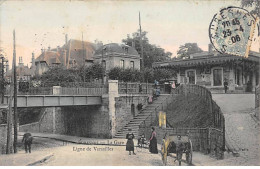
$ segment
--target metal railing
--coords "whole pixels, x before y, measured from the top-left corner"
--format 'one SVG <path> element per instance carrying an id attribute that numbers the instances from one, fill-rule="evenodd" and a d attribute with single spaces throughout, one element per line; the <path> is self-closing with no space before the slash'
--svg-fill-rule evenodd
<path id="1" fill-rule="evenodd" d="M 53 87 L 38 87 L 34 88 L 30 88 L 26 91 L 22 92 L 23 91 L 18 91 L 18 95 L 89 95 L 100 96 L 103 94 L 109 93 L 108 92 L 108 88 L 103 87 L 101 88 L 98 87 L 94 88 L 88 88 L 70 87 L 60 87 L 60 89 L 58 93 L 54 93 L 53 90 L 54 90 Z M 8 87 L 5 92 L 5 95 L 10 95 L 10 91 Z"/>

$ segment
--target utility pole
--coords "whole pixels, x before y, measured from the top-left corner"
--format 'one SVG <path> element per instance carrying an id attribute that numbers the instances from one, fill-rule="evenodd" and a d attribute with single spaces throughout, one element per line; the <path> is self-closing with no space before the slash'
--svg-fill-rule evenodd
<path id="1" fill-rule="evenodd" d="M 11 153 L 11 149 L 12 137 L 11 138 L 12 134 L 12 104 L 13 98 L 12 100 L 13 94 L 13 75 L 12 73 L 10 89 L 9 104 L 9 110 L 7 116 L 7 141 L 6 154 L 10 154 Z"/>
<path id="2" fill-rule="evenodd" d="M 13 54 L 13 63 L 14 79 L 14 144 L 13 142 L 14 146 L 14 153 L 17 153 L 17 142 L 18 130 L 17 132 L 18 127 L 17 124 L 18 126 L 18 121 L 17 104 L 17 83 L 16 66 L 16 52 L 15 35 L 15 29 L 13 32 L 13 41 L 14 45 Z"/>
<path id="3" fill-rule="evenodd" d="M 86 79 L 85 75 L 86 71 L 85 73 L 85 57 L 84 52 L 85 54 L 84 50 L 84 46 L 83 35 L 83 31 L 82 33 L 82 53 L 83 57 L 82 55 L 83 61 L 83 71 L 84 69 L 83 74 L 83 82 L 85 82 L 85 77 Z M 84 85 L 85 85 L 85 84 L 84 83 Z"/>
<path id="4" fill-rule="evenodd" d="M 1 98 L 2 96 L 1 100 L 1 104 L 5 103 L 4 102 L 4 94 L 5 90 L 4 89 L 5 85 L 4 87 L 4 57 L 1 53 L 1 57 L 0 58 L 2 59 L 1 72 L 1 82 L 2 80 L 1 87 L 1 96 L 2 94 Z"/>
<path id="5" fill-rule="evenodd" d="M 141 64 L 142 62 L 141 66 L 142 78 L 143 83 L 144 81 L 144 62 L 143 51 L 142 36 L 141 22 L 141 18 L 140 13 L 139 11 L 139 24 L 140 30 L 139 28 L 140 32 L 140 41 L 141 53 L 141 57 L 142 61 Z"/>
<path id="6" fill-rule="evenodd" d="M 101 63 L 102 69 L 104 68 L 103 64 L 104 50 L 104 46 L 102 42 L 102 57 L 101 55 L 102 59 L 101 57 Z M 103 69 L 102 72 L 102 84 L 104 84 L 104 74 Z M 104 71 L 106 71 L 105 69 Z"/>

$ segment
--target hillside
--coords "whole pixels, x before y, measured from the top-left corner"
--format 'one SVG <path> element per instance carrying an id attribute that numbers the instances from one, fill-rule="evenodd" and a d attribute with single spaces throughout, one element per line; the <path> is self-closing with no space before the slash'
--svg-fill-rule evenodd
<path id="1" fill-rule="evenodd" d="M 186 99 L 184 95 L 179 95 L 174 101 L 171 105 L 171 107 L 166 111 L 168 124 L 175 128 L 183 128 L 206 127 L 211 125 L 213 117 L 211 113 L 208 111 L 208 107 L 206 107 L 206 103 L 204 99 L 195 95 L 190 95 Z"/>

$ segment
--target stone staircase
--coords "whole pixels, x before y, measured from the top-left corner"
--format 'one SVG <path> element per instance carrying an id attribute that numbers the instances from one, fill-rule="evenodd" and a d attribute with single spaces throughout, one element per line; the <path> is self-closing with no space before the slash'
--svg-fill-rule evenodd
<path id="1" fill-rule="evenodd" d="M 132 119 L 120 130 L 116 133 L 115 138 L 125 138 L 127 133 L 128 133 L 128 129 L 132 129 L 132 131 L 136 138 L 139 136 L 139 127 L 142 122 L 154 112 L 156 107 L 158 107 L 159 104 L 160 106 L 169 95 L 161 95 L 155 100 L 154 100 L 152 104 L 148 104 L 145 108 L 143 108 L 139 114 Z"/>

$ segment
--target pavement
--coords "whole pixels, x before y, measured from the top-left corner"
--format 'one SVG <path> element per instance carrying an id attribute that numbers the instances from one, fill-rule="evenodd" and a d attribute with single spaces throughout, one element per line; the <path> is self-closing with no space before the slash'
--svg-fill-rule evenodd
<path id="1" fill-rule="evenodd" d="M 17 154 L 3 155 L 0 156 L 0 166 L 25 166 L 34 165 L 34 164 L 42 162 L 47 160 L 53 156 L 51 149 L 49 149 L 49 150 L 33 152 L 32 153 L 18 152 Z"/>
<path id="2" fill-rule="evenodd" d="M 226 140 L 231 146 L 235 148 L 239 155 L 238 157 L 228 156 L 227 152 L 225 155 L 225 160 L 217 161 L 213 163 L 209 163 L 209 165 L 226 165 L 241 166 L 239 165 L 245 166 L 260 165 L 260 129 L 259 122 L 252 115 L 254 114 L 255 98 L 255 94 L 212 94 L 213 100 L 215 100 L 221 109 L 223 113 L 225 118 Z"/>
<path id="3" fill-rule="evenodd" d="M 162 166 L 161 153 L 153 154 L 149 153 L 148 149 L 145 149 L 140 152 L 136 151 L 137 155 L 135 156 L 129 156 L 125 149 L 126 139 L 102 139 L 88 138 L 73 136 L 43 133 L 31 133 L 35 141 L 42 138 L 47 139 L 56 140 L 60 142 L 60 146 L 58 147 L 40 149 L 32 152 L 31 154 L 27 154 L 22 151 L 18 152 L 18 154 L 5 155 L 1 156 L 0 161 L 0 165 L 5 166 L 16 166 L 39 165 L 94 165 L 99 165 L 103 166 L 110 165 L 120 165 L 124 166 L 127 165 L 150 166 L 148 165 Z M 205 155 L 199 152 L 193 152 L 193 165 L 201 166 L 216 161 L 216 158 Z M 177 166 L 178 162 L 174 162 L 175 158 L 175 154 L 171 154 L 171 156 L 168 156 L 167 165 L 173 166 Z M 105 148 L 100 152 L 96 151 L 95 148 Z M 137 145 L 137 140 L 135 139 L 133 144 Z M 161 147 L 158 143 L 158 150 L 160 151 Z M 19 132 L 20 137 L 25 133 Z M 78 157 L 71 159 L 71 154 L 74 154 L 73 157 Z M 104 160 L 96 160 L 96 156 L 97 157 Z M 181 165 L 187 165 L 184 161 Z M 103 150 L 109 147 L 105 152 Z M 185 156 L 183 156 L 183 160 L 185 161 Z M 89 156 L 88 159 L 84 157 Z M 87 154 L 86 153 L 87 150 L 89 150 Z M 92 159 L 95 157 L 95 160 Z"/>

